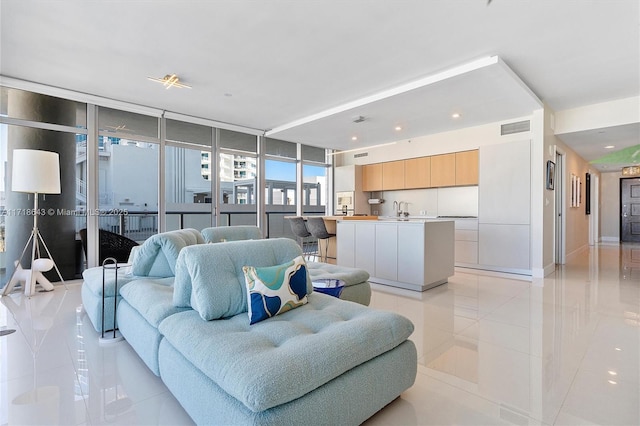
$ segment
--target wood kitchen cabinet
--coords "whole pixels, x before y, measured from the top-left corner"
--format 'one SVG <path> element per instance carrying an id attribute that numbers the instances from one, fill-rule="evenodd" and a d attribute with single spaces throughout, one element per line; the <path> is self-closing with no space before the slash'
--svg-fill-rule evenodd
<path id="1" fill-rule="evenodd" d="M 456 154 L 454 153 L 432 156 L 431 157 L 431 187 L 441 187 L 456 186 Z"/>
<path id="2" fill-rule="evenodd" d="M 478 185 L 479 167 L 479 163 L 478 150 L 470 150 L 472 151 L 455 152 L 455 186 L 472 185 Z"/>
<path id="3" fill-rule="evenodd" d="M 431 187 L 431 157 L 421 157 L 405 160 L 404 169 L 404 177 L 405 189 L 427 188 Z"/>
<path id="4" fill-rule="evenodd" d="M 387 162 L 382 163 L 382 190 L 390 190 L 405 189 L 405 163 L 403 159 L 399 161 L 395 161 Z"/>
<path id="5" fill-rule="evenodd" d="M 382 163 L 376 163 L 372 164 L 364 165 L 362 171 L 362 187 L 363 191 L 381 191 L 383 188 L 383 170 Z"/>

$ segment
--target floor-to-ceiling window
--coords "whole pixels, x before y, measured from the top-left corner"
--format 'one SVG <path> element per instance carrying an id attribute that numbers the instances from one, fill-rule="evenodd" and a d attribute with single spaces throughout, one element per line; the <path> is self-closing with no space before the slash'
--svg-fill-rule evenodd
<path id="1" fill-rule="evenodd" d="M 200 230 L 212 225 L 212 184 L 211 173 L 215 164 L 211 162 L 212 152 L 213 128 L 201 125 L 166 119 L 165 180 L 166 230 L 192 228 Z"/>
<path id="2" fill-rule="evenodd" d="M 258 173 L 257 136 L 219 128 L 218 133 L 219 159 L 219 203 L 220 207 L 219 226 L 242 225 L 257 225 L 257 195 L 256 190 Z"/>
<path id="3" fill-rule="evenodd" d="M 297 161 L 297 143 L 269 138 L 265 138 L 265 209 L 267 216 L 269 233 L 269 237 L 293 237 L 291 230 L 286 217 L 296 215 L 297 209 L 296 195 L 297 191 L 296 167 Z"/>
<path id="4" fill-rule="evenodd" d="M 98 166 L 100 228 L 122 235 L 139 242 L 158 232 L 158 201 L 159 118 L 145 115 L 100 107 L 98 113 L 99 141 L 99 168 Z"/>
<path id="5" fill-rule="evenodd" d="M 303 202 L 303 215 L 322 215 L 326 214 L 327 201 L 329 198 L 327 177 L 329 168 L 326 158 L 326 149 L 306 145 L 302 145 L 301 149 L 303 166 L 303 192 L 302 196 Z"/>
<path id="6" fill-rule="evenodd" d="M 72 174 L 63 196 L 73 198 L 67 210 L 73 217 L 74 245 L 78 240 L 78 231 L 87 227 L 95 239 L 99 228 L 123 235 L 140 242 L 159 231 L 190 227 L 201 229 L 208 226 L 260 224 L 266 237 L 292 236 L 285 217 L 301 211 L 305 214 L 324 214 L 330 196 L 325 150 L 287 141 L 258 137 L 255 130 L 229 130 L 215 122 L 188 118 L 183 122 L 179 113 L 165 119 L 162 111 L 105 100 L 104 104 L 90 104 L 2 87 L 0 119 L 0 214 L 0 270 L 14 254 L 3 255 L 10 245 L 6 237 L 12 233 L 7 220 L 7 175 L 11 161 L 9 140 L 26 139 L 11 137 L 14 128 L 37 129 L 43 136 L 37 137 L 57 146 L 68 145 L 73 151 L 72 155 L 65 155 L 65 175 Z M 36 98 L 14 102 L 13 114 L 8 108 L 10 91 L 16 96 L 30 95 Z M 40 102 L 43 98 L 46 114 L 41 114 L 42 108 L 29 106 L 31 102 Z M 83 95 L 75 93 L 69 96 L 81 100 Z M 96 220 L 87 221 L 88 215 L 97 216 Z M 61 138 L 68 138 L 69 142 L 55 142 Z M 257 220 L 265 216 L 267 223 Z M 97 188 L 97 195 L 90 191 Z"/>

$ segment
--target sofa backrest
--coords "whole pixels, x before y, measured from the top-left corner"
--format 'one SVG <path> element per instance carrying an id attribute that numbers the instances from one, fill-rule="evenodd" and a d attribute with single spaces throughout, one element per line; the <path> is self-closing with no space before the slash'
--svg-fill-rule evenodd
<path id="1" fill-rule="evenodd" d="M 170 277 L 175 275 L 175 266 L 180 251 L 184 248 L 191 245 L 204 244 L 204 240 L 200 232 L 194 229 L 183 229 L 179 230 L 166 232 L 154 235 L 147 239 L 133 254 L 132 259 L 132 274 L 138 276 L 163 277 Z"/>
<path id="2" fill-rule="evenodd" d="M 206 243 L 215 243 L 222 242 L 259 239 L 263 238 L 260 229 L 256 226 L 243 225 L 239 226 L 223 226 L 206 228 L 202 230 L 202 235 Z"/>
<path id="3" fill-rule="evenodd" d="M 225 242 L 224 244 L 209 244 L 187 247 L 180 252 L 176 265 L 176 272 L 174 286 L 173 302 L 176 307 L 191 307 L 198 312 L 203 319 L 208 320 L 224 318 L 239 314 L 248 310 L 247 295 L 243 266 L 254 266 L 259 267 L 280 265 L 303 254 L 296 241 L 284 238 Z M 311 293 L 313 289 L 311 281 L 307 272 L 307 292 Z"/>

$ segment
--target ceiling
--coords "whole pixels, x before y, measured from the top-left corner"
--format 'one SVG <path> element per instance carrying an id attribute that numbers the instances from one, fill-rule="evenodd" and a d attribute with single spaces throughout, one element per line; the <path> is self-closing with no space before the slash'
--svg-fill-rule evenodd
<path id="1" fill-rule="evenodd" d="M 322 0 L 298 0 L 138 1 L 2 0 L 0 7 L 0 75 L 183 114 L 266 131 L 271 137 L 339 149 L 350 149 L 528 115 L 542 101 L 557 111 L 635 96 L 640 94 L 640 13 L 638 0 L 595 0 L 578 4 L 573 0 L 429 0 Z M 632 125 L 564 135 L 560 137 L 587 160 L 595 159 L 597 146 L 639 143 L 640 127 Z M 449 69 L 494 55 L 500 58 L 497 63 L 351 109 L 338 107 L 435 75 Z M 173 73 L 193 89 L 167 89 L 146 79 Z M 339 112 L 311 121 L 306 118 L 337 108 Z M 363 123 L 353 123 L 356 116 L 365 116 Z M 462 115 L 458 120 L 450 117 L 455 111 Z M 305 124 L 286 128 L 297 121 Z"/>

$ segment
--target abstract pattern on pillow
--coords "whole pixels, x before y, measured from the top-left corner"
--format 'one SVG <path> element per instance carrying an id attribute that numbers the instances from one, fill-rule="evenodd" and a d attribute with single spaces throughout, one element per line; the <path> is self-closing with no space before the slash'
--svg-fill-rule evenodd
<path id="1" fill-rule="evenodd" d="M 307 270 L 303 256 L 299 256 L 291 261 L 284 264 L 267 267 L 260 267 L 244 266 L 243 270 L 248 291 L 248 312 L 250 320 L 250 325 L 303 305 L 307 303 Z"/>

